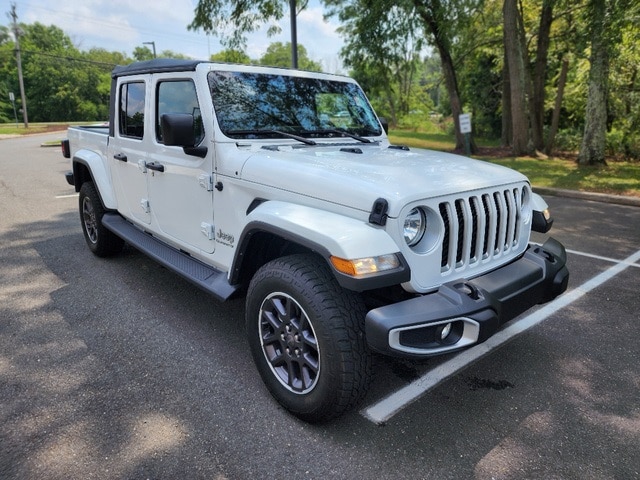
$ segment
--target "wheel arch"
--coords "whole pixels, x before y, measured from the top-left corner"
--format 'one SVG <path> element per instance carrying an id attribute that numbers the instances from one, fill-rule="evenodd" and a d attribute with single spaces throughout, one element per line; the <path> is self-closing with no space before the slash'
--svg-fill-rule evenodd
<path id="1" fill-rule="evenodd" d="M 354 291 L 364 291 L 399 284 L 409 280 L 410 272 L 407 263 L 400 253 L 395 243 L 384 230 L 349 217 L 308 207 L 276 201 L 264 201 L 248 213 L 249 221 L 242 232 L 230 273 L 230 284 L 247 284 L 258 269 L 267 262 L 283 256 L 298 253 L 312 253 L 323 259 L 341 286 Z M 397 253 L 402 265 L 401 269 L 359 277 L 352 277 L 336 270 L 330 260 L 331 256 L 349 259 L 388 254 Z"/>
<path id="2" fill-rule="evenodd" d="M 82 184 L 88 181 L 93 181 L 103 206 L 109 210 L 117 210 L 117 200 L 110 179 L 111 178 L 106 168 L 104 160 L 100 155 L 95 152 L 87 150 L 79 150 L 74 156 L 72 161 L 74 182 L 76 192 L 79 192 Z"/>
<path id="3" fill-rule="evenodd" d="M 305 239 L 291 233 L 261 222 L 253 222 L 247 226 L 241 237 L 231 270 L 230 283 L 235 284 L 241 283 L 247 285 L 253 276 L 261 266 L 277 258 L 297 253 L 307 253 L 314 254 L 324 259 L 328 259 L 329 255 L 328 251 L 320 245 L 314 244 Z"/>

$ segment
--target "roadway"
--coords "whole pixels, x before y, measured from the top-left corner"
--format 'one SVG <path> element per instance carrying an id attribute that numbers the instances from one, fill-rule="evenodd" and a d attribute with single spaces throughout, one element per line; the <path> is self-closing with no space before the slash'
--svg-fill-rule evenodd
<path id="1" fill-rule="evenodd" d="M 555 302 L 526 313 L 504 328 L 497 340 L 458 354 L 417 363 L 380 359 L 377 377 L 362 407 L 329 424 L 314 426 L 302 423 L 278 407 L 261 383 L 245 343 L 242 299 L 221 304 L 130 248 L 114 259 L 97 259 L 86 248 L 79 224 L 76 195 L 63 179 L 69 163 L 56 148 L 43 148 L 39 145 L 56 134 L 0 140 L 0 479 L 174 479 L 319 478 L 344 479 L 640 479 L 640 351 L 638 315 L 640 308 L 640 208 L 554 196 L 546 197 L 557 222 L 550 233 L 568 247 L 571 278 L 568 292 Z"/>

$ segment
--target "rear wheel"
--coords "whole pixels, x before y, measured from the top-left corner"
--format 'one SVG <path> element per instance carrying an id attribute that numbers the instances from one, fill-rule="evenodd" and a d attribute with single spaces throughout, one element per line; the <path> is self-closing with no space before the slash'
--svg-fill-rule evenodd
<path id="1" fill-rule="evenodd" d="M 364 335 L 364 319 L 366 311 L 360 295 L 341 288 L 324 262 L 318 257 L 304 254 L 279 258 L 263 266 L 252 279 L 247 296 L 246 321 L 248 339 L 257 368 L 270 392 L 287 410 L 305 421 L 314 422 L 326 421 L 343 413 L 357 404 L 368 390 L 372 376 L 371 357 Z"/>
<path id="2" fill-rule="evenodd" d="M 118 253 L 122 250 L 124 243 L 122 239 L 104 227 L 102 223 L 102 217 L 106 213 L 96 189 L 92 182 L 84 182 L 79 193 L 79 211 L 83 233 L 87 244 L 90 250 L 96 255 L 100 257 L 110 256 Z"/>

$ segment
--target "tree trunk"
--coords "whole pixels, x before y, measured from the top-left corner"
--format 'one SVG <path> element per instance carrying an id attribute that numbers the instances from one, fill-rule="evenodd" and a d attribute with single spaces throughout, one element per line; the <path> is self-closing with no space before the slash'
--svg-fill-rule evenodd
<path id="1" fill-rule="evenodd" d="M 395 102 L 393 96 L 393 91 L 392 93 L 390 82 L 385 82 L 384 90 L 386 96 L 390 111 L 391 116 L 390 123 L 394 128 L 397 126 L 398 122 L 397 112 Z"/>
<path id="2" fill-rule="evenodd" d="M 569 66 L 569 60 L 565 57 L 562 63 L 560 75 L 558 81 L 557 92 L 550 130 L 546 145 L 545 152 L 548 155 L 552 155 L 555 141 L 555 137 L 558 131 L 561 108 L 564 90 L 566 84 Z"/>
<path id="3" fill-rule="evenodd" d="M 465 148 L 465 136 L 460 132 L 459 117 L 462 112 L 462 107 L 455 68 L 451 55 L 450 40 L 446 36 L 438 19 L 446 16 L 446 8 L 441 4 L 440 0 L 432 0 L 428 2 L 417 0 L 413 0 L 413 4 L 424 23 L 426 28 L 433 36 L 434 44 L 438 51 L 440 57 L 445 86 L 447 90 L 455 126 L 456 149 L 461 149 Z M 475 153 L 477 149 L 475 142 L 471 139 L 471 153 Z"/>
<path id="4" fill-rule="evenodd" d="M 465 144 L 464 135 L 460 132 L 459 115 L 462 114 L 462 107 L 457 84 L 457 79 L 452 59 L 448 51 L 442 51 L 438 47 L 441 59 L 445 84 L 449 95 L 450 105 L 455 126 L 456 145 L 456 149 L 463 149 Z"/>
<path id="5" fill-rule="evenodd" d="M 585 128 L 578 158 L 579 165 L 587 165 L 606 164 L 605 156 L 606 138 L 607 104 L 609 65 L 609 46 L 606 40 L 606 0 L 591 0 L 592 9 L 591 30 L 591 50 L 588 95 L 585 120 Z"/>
<path id="6" fill-rule="evenodd" d="M 505 53 L 502 74 L 502 121 L 501 146 L 506 147 L 511 146 L 513 137 L 511 111 L 511 96 L 508 66 L 508 64 L 506 57 L 506 51 Z"/>
<path id="7" fill-rule="evenodd" d="M 510 93 L 513 135 L 512 136 L 512 149 L 514 155 L 524 155 L 531 152 L 530 143 L 526 96 L 526 83 L 524 57 L 518 28 L 519 16 L 517 5 L 517 0 L 505 0 L 503 8 L 504 24 L 504 41 L 510 81 Z"/>
<path id="8" fill-rule="evenodd" d="M 535 62 L 532 81 L 531 114 L 532 140 L 535 148 L 541 151 L 544 149 L 544 116 L 546 76 L 549 46 L 550 46 L 550 32 L 553 19 L 553 11 L 555 0 L 544 0 L 543 2 L 538 33 L 538 37 Z"/>

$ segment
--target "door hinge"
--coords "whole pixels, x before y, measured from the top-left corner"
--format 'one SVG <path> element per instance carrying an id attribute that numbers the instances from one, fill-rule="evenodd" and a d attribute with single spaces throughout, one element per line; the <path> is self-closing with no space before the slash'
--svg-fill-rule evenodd
<path id="1" fill-rule="evenodd" d="M 215 235 L 215 226 L 211 224 L 202 221 L 201 226 L 201 231 L 209 240 L 213 240 Z"/>
<path id="2" fill-rule="evenodd" d="M 147 168 L 146 161 L 144 160 L 139 160 L 137 163 L 138 167 L 142 173 L 146 173 L 147 172 Z"/>
<path id="3" fill-rule="evenodd" d="M 200 174 L 198 178 L 199 182 L 199 185 L 204 188 L 208 191 L 212 191 L 214 187 L 213 184 L 213 179 L 211 175 L 205 174 Z"/>
<path id="4" fill-rule="evenodd" d="M 150 204 L 148 200 L 149 199 L 141 199 L 140 201 L 140 205 L 144 212 L 145 213 L 150 213 Z"/>

